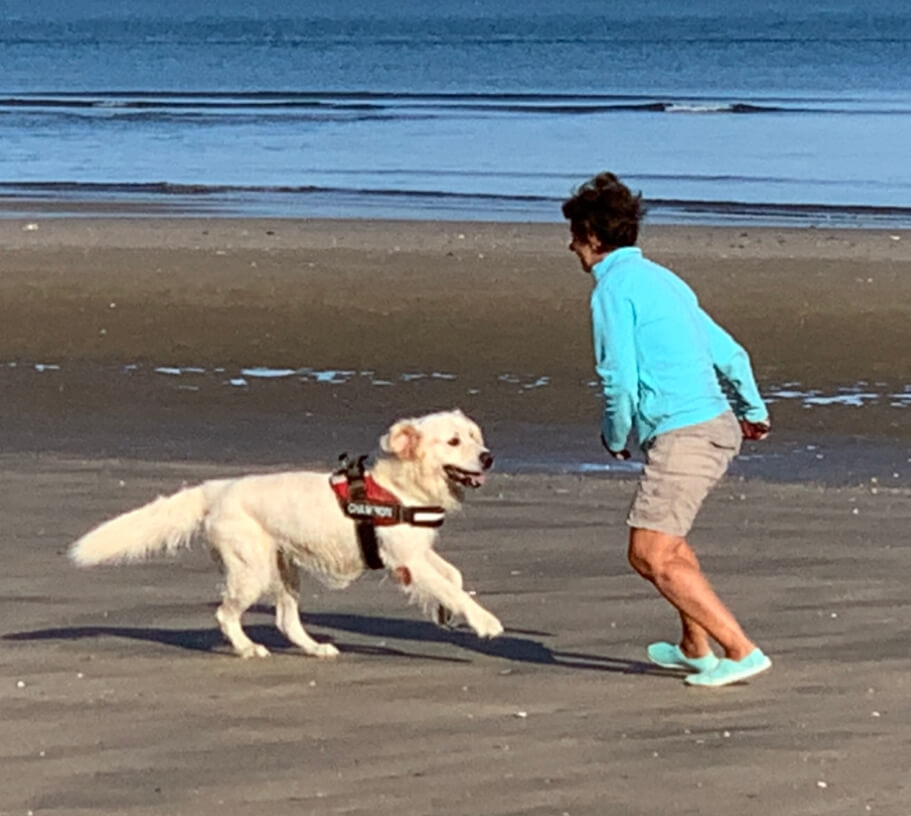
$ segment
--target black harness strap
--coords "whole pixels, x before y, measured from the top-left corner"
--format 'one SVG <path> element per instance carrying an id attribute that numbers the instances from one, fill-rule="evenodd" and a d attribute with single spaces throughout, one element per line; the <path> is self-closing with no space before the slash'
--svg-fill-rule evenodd
<path id="1" fill-rule="evenodd" d="M 355 519 L 356 530 L 363 559 L 368 568 L 375 570 L 385 568 L 379 555 L 378 544 L 375 527 L 369 518 Z M 366 502 L 366 489 L 364 467 L 364 462 L 369 456 L 363 455 L 354 460 L 350 460 L 343 454 L 340 458 L 348 481 L 349 499 L 354 502 Z"/>

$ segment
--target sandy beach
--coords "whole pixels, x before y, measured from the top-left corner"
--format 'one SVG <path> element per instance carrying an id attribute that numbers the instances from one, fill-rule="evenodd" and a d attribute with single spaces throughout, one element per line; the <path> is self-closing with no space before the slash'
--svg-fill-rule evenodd
<path id="1" fill-rule="evenodd" d="M 676 634 L 670 609 L 625 565 L 623 520 L 636 473 L 606 463 L 596 443 L 599 402 L 592 366 L 587 308 L 589 282 L 567 250 L 563 225 L 96 217 L 0 220 L 3 269 L 0 278 L 0 440 L 4 569 L 0 571 L 0 814 L 114 814 L 699 814 L 911 814 L 907 532 L 911 515 L 911 232 L 647 227 L 642 248 L 689 280 L 710 312 L 748 348 L 776 425 L 772 440 L 748 448 L 706 505 L 691 537 L 708 573 L 776 666 L 751 684 L 714 691 L 686 689 L 681 676 L 643 664 L 645 643 Z M 202 546 L 171 562 L 80 571 L 65 559 L 68 544 L 99 521 L 202 478 L 292 467 L 331 468 L 340 452 L 366 452 L 394 418 L 458 405 L 481 422 L 498 462 L 493 477 L 443 529 L 441 548 L 506 627 L 506 636 L 488 643 L 431 625 L 375 575 L 335 594 L 305 580 L 301 604 L 307 628 L 343 651 L 333 663 L 301 658 L 285 647 L 265 605 L 249 614 L 248 628 L 277 653 L 268 661 L 245 662 L 230 656 L 213 623 L 219 578 Z"/>

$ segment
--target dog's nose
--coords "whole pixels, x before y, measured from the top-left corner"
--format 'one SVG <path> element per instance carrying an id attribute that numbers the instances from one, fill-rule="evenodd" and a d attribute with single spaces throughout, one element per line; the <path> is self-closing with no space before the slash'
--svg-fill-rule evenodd
<path id="1" fill-rule="evenodd" d="M 489 451 L 483 451 L 480 455 L 480 462 L 484 470 L 488 470 L 493 466 L 494 458 Z"/>

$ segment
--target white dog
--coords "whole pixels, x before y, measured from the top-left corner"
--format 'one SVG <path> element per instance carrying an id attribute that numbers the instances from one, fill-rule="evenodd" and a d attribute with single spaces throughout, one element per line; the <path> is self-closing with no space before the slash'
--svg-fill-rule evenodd
<path id="1" fill-rule="evenodd" d="M 397 421 L 381 439 L 374 464 L 364 472 L 355 465 L 337 473 L 290 472 L 208 481 L 155 501 L 101 524 L 71 545 L 70 556 L 78 566 L 140 559 L 158 552 L 174 552 L 201 532 L 225 573 L 225 590 L 215 618 L 237 654 L 244 658 L 269 656 L 268 649 L 248 638 L 241 625 L 241 615 L 264 594 L 275 598 L 277 628 L 308 655 L 333 658 L 339 652 L 332 644 L 315 642 L 302 627 L 298 606 L 299 569 L 312 573 L 334 588 L 344 588 L 362 574 L 368 565 L 389 570 L 404 590 L 442 623 L 454 615 L 462 616 L 480 637 L 495 637 L 504 631 L 500 621 L 463 590 L 461 572 L 432 550 L 444 512 L 460 506 L 464 487 L 480 487 L 493 460 L 478 426 L 458 410 Z"/>

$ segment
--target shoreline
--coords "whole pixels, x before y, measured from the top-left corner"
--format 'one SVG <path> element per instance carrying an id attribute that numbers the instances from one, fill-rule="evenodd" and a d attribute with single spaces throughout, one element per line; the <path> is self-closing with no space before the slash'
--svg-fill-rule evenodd
<path id="1" fill-rule="evenodd" d="M 537 196 L 503 196 L 352 189 L 260 187 L 166 183 L 0 182 L 0 218 L 148 218 L 306 219 L 409 221 L 466 221 L 472 223 L 558 223 L 562 199 Z M 764 202 L 743 200 L 645 199 L 650 224 L 664 226 L 798 229 L 911 230 L 911 207 L 882 204 Z"/>

